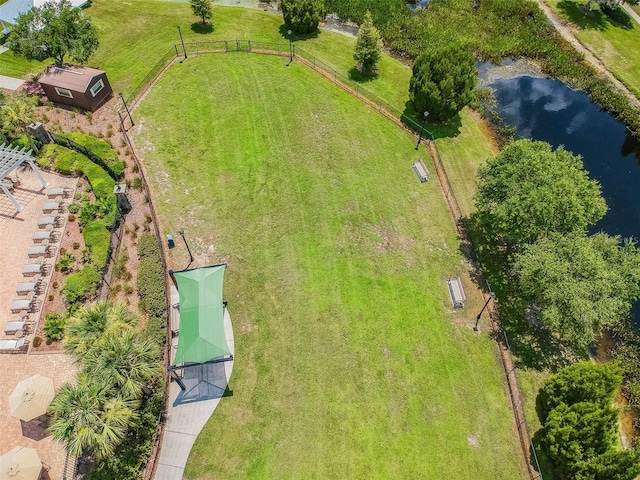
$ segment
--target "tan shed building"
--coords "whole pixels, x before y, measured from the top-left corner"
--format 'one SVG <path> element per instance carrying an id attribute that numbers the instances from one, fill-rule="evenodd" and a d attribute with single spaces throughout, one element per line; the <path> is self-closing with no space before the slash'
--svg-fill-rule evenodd
<path id="1" fill-rule="evenodd" d="M 62 67 L 52 65 L 47 67 L 39 80 L 41 86 L 49 100 L 53 102 L 80 108 L 84 110 L 93 111 L 97 110 L 113 93 L 105 72 L 97 69 L 86 67 L 66 65 Z"/>

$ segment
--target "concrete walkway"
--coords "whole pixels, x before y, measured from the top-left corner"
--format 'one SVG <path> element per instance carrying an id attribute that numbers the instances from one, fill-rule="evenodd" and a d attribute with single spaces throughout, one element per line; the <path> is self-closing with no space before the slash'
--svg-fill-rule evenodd
<path id="1" fill-rule="evenodd" d="M 167 420 L 156 472 L 154 480 L 182 480 L 185 467 L 192 447 L 202 429 L 213 413 L 226 389 L 233 367 L 233 361 L 223 363 L 203 365 L 182 370 L 182 380 L 188 388 L 183 392 L 175 381 L 169 385 L 170 395 L 170 400 Z M 171 304 L 176 306 L 171 309 L 172 330 L 179 328 L 178 292 L 173 286 L 171 292 Z M 224 323 L 227 343 L 232 354 L 234 353 L 234 339 L 231 320 L 228 312 L 225 308 Z M 175 355 L 177 342 L 172 344 L 172 361 Z"/>
<path id="2" fill-rule="evenodd" d="M 8 90 L 14 91 L 21 87 L 25 82 L 24 80 L 7 76 L 0 75 L 0 88 Z"/>
<path id="3" fill-rule="evenodd" d="M 628 4 L 624 3 L 621 6 L 630 17 L 635 20 L 636 23 L 640 25 L 640 15 L 637 14 Z"/>

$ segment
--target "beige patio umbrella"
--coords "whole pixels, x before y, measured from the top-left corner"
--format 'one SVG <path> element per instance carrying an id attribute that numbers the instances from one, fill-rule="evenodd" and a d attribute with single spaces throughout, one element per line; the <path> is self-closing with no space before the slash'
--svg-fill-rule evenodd
<path id="1" fill-rule="evenodd" d="M 35 449 L 22 447 L 18 446 L 0 457 L 0 480 L 36 480 L 40 475 L 42 468 L 42 464 Z"/>
<path id="2" fill-rule="evenodd" d="M 45 413 L 47 409 L 54 397 L 54 389 L 52 379 L 36 374 L 19 382 L 9 397 L 10 410 L 12 415 L 23 420 L 28 421 Z"/>

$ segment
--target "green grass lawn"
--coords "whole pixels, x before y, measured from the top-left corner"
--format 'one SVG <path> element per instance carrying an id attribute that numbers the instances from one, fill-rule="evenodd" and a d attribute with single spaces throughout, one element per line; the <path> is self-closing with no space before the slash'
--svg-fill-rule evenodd
<path id="1" fill-rule="evenodd" d="M 602 13 L 594 3 L 592 12 L 586 11 L 586 0 L 544 0 L 556 13 L 578 26 L 577 38 L 591 50 L 607 67 L 618 78 L 640 99 L 640 26 L 632 20 L 625 26 L 613 23 L 610 18 Z"/>
<path id="2" fill-rule="evenodd" d="M 230 387 L 234 395 L 223 400 L 196 443 L 184 474 L 190 479 L 223 478 L 290 479 L 313 478 L 448 478 L 517 479 L 526 477 L 493 341 L 486 335 L 475 335 L 470 327 L 483 301 L 469 284 L 467 308 L 452 312 L 444 281 L 450 275 L 465 272 L 455 231 L 438 183 L 419 184 L 409 166 L 416 155 L 413 138 L 388 120 L 302 65 L 295 63 L 288 67 L 277 57 L 231 53 L 196 57 L 170 68 L 136 110 L 136 140 L 152 182 L 164 234 L 185 228 L 198 263 L 228 262 L 225 295 L 234 324 L 236 361 Z M 188 255 L 179 246 L 172 251 L 172 268 L 185 268 Z"/>

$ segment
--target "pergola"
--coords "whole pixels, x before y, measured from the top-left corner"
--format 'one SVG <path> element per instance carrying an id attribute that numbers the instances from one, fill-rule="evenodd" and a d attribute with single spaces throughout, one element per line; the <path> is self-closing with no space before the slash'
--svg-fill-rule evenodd
<path id="1" fill-rule="evenodd" d="M 26 148 L 17 146 L 13 148 L 4 144 L 0 145 L 0 188 L 8 197 L 14 205 L 19 213 L 24 208 L 18 203 L 9 190 L 13 185 L 4 181 L 8 176 L 25 162 L 29 164 L 41 182 L 44 188 L 48 187 L 48 182 L 43 178 L 35 163 L 35 159 L 32 155 L 32 150 Z"/>

